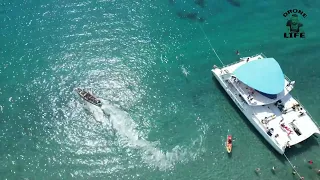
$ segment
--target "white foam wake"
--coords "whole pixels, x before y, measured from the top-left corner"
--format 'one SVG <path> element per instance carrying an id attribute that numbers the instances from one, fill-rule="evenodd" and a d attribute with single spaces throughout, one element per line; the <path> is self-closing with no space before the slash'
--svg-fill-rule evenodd
<path id="1" fill-rule="evenodd" d="M 187 78 L 187 77 L 190 73 L 182 64 L 181 68 L 182 72 L 186 78 Z"/>
<path id="2" fill-rule="evenodd" d="M 102 109 L 106 114 L 110 114 L 110 121 L 105 121 L 111 123 L 111 126 L 115 132 L 119 139 L 119 143 L 123 146 L 139 150 L 141 153 L 141 157 L 144 162 L 151 166 L 164 170 L 170 169 L 174 167 L 175 163 L 187 161 L 191 159 L 195 158 L 201 149 L 203 139 L 202 135 L 192 142 L 191 147 L 186 148 L 176 145 L 172 150 L 165 152 L 156 146 L 160 143 L 156 142 L 151 142 L 145 139 L 145 135 L 137 130 L 136 131 L 137 125 L 129 115 L 129 114 L 120 108 L 110 104 L 106 101 L 102 100 L 103 104 Z M 196 147 L 197 151 L 191 151 L 190 148 L 196 148 L 193 146 L 200 146 Z"/>
<path id="3" fill-rule="evenodd" d="M 94 119 L 98 122 L 102 122 L 100 123 L 104 122 L 105 116 L 102 110 L 98 107 L 87 102 L 85 102 L 85 104 L 84 108 L 90 112 L 93 115 Z"/>

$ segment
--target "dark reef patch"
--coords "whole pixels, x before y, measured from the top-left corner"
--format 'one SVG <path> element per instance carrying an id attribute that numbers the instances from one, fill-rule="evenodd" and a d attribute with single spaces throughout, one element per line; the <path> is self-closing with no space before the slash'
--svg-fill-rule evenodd
<path id="1" fill-rule="evenodd" d="M 178 12 L 177 14 L 180 18 L 184 19 L 197 20 L 198 13 L 190 13 Z"/>
<path id="2" fill-rule="evenodd" d="M 236 7 L 240 7 L 240 5 L 241 5 L 239 0 L 227 0 L 230 4 Z"/>
<path id="3" fill-rule="evenodd" d="M 187 19 L 195 21 L 204 22 L 205 20 L 206 19 L 202 17 L 198 17 L 198 13 L 193 13 L 195 12 L 190 13 L 186 12 L 180 12 L 182 11 L 178 12 L 177 11 L 177 16 L 182 19 Z"/>
<path id="4" fill-rule="evenodd" d="M 202 23 L 206 21 L 209 17 L 219 13 L 222 9 L 218 6 L 220 5 L 219 3 L 215 1 L 201 0 L 170 0 L 166 2 L 168 2 L 170 7 L 174 11 L 174 15 L 177 15 L 180 19 L 193 21 L 196 22 Z"/>

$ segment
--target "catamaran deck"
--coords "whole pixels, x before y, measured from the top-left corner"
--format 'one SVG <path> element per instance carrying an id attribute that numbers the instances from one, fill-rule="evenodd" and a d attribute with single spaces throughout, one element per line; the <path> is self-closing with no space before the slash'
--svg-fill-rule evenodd
<path id="1" fill-rule="evenodd" d="M 255 125 L 258 131 L 263 134 L 265 138 L 270 140 L 279 147 L 278 151 L 283 154 L 285 148 L 297 144 L 313 135 L 315 133 L 320 134 L 319 129 L 315 124 L 310 114 L 305 109 L 298 100 L 292 97 L 289 93 L 293 88 L 292 81 L 285 76 L 285 86 L 283 91 L 279 94 L 278 94 L 276 99 L 270 99 L 257 92 L 253 92 L 251 88 L 236 79 L 232 73 L 239 67 L 247 62 L 247 58 L 251 61 L 257 60 L 265 58 L 262 54 L 251 57 L 245 57 L 239 62 L 220 68 L 213 69 L 212 71 L 218 79 L 220 83 L 235 102 L 247 117 L 250 118 L 251 123 Z"/>
<path id="2" fill-rule="evenodd" d="M 310 116 L 309 117 L 304 108 L 300 105 L 300 109 L 293 110 L 292 107 L 297 104 L 300 104 L 290 95 L 289 95 L 282 99 L 282 104 L 284 105 L 285 109 L 290 110 L 285 113 L 281 112 L 277 106 L 273 104 L 262 106 L 255 106 L 252 110 L 255 117 L 256 117 L 266 130 L 273 128 L 274 139 L 278 144 L 283 146 L 287 145 L 289 146 L 294 145 L 310 137 L 314 132 L 318 130 L 314 125 Z M 285 125 L 282 128 L 281 124 Z"/>
<path id="3" fill-rule="evenodd" d="M 244 100 L 237 91 L 233 85 L 229 84 L 230 91 L 235 94 L 241 104 L 243 109 L 251 113 L 253 119 L 260 127 L 266 131 L 273 129 L 272 137 L 275 142 L 281 147 L 291 146 L 296 144 L 310 137 L 314 132 L 318 131 L 316 126 L 314 126 L 311 118 L 301 104 L 300 105 L 301 110 L 293 110 L 292 107 L 296 104 L 300 103 L 296 100 L 289 94 L 282 99 L 281 99 L 284 110 L 287 109 L 286 113 L 281 112 L 278 107 L 274 104 L 270 104 L 259 106 L 249 106 Z M 281 127 L 281 123 L 282 124 L 289 128 L 289 131 Z M 293 129 L 296 128 L 302 134 L 300 135 Z M 301 112 L 304 115 L 300 115 Z M 289 134 L 290 130 L 292 132 Z"/>

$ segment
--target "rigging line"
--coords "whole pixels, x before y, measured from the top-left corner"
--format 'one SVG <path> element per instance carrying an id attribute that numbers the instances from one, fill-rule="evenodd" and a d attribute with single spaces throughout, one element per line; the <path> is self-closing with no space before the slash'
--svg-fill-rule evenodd
<path id="1" fill-rule="evenodd" d="M 284 156 L 291 166 L 294 172 L 298 175 L 301 180 L 302 178 L 298 172 L 295 167 L 288 158 L 285 153 L 283 154 Z"/>
<path id="2" fill-rule="evenodd" d="M 224 64 L 216 52 L 211 43 L 207 36 L 200 23 L 198 23 L 201 30 L 209 44 L 213 52 L 214 52 L 218 59 L 221 63 L 224 67 Z"/>
<path id="3" fill-rule="evenodd" d="M 310 115 L 311 120 L 315 123 L 319 130 L 320 130 L 320 126 L 316 121 L 307 110 L 303 107 L 306 112 L 309 117 Z M 296 95 L 297 97 L 298 98 L 296 99 L 298 103 L 301 104 L 299 100 L 297 100 L 301 98 L 298 97 L 298 95 Z"/>

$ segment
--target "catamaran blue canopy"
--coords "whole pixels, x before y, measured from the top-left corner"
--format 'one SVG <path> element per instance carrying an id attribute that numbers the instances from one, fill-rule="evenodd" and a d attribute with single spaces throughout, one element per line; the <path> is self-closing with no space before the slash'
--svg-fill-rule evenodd
<path id="1" fill-rule="evenodd" d="M 234 71 L 234 75 L 241 81 L 250 87 L 255 89 L 263 93 L 270 94 L 277 94 L 283 91 L 284 87 L 285 80 L 284 79 L 284 75 L 277 61 L 273 58 L 263 58 L 265 59 L 261 59 L 247 62 L 247 63 L 241 66 Z"/>

